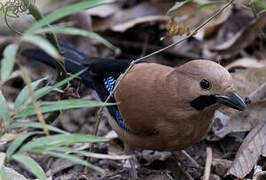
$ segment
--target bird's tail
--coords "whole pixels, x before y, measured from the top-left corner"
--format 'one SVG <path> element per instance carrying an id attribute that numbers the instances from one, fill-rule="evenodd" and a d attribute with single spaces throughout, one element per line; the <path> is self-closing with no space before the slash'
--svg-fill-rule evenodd
<path id="1" fill-rule="evenodd" d="M 88 60 L 89 56 L 89 55 L 83 53 L 76 49 L 77 48 L 70 43 L 64 40 L 60 39 L 59 41 L 60 49 L 63 55 L 65 62 L 65 68 L 68 73 L 74 74 L 86 68 L 86 65 L 83 65 L 83 61 Z M 40 49 L 29 49 L 22 51 L 21 55 L 29 59 L 33 59 L 45 64 L 53 68 L 56 68 L 56 60 L 48 54 L 42 50 Z M 92 76 L 92 71 L 91 73 L 89 69 L 82 74 L 80 76 L 85 84 L 90 87 L 94 88 Z"/>

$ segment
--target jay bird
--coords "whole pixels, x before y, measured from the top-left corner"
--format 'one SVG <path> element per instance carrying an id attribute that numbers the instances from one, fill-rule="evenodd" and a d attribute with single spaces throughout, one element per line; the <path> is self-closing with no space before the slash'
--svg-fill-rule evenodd
<path id="1" fill-rule="evenodd" d="M 143 149 L 171 151 L 183 150 L 201 140 L 207 132 L 212 123 L 215 111 L 222 105 L 224 105 L 242 111 L 247 107 L 241 98 L 233 89 L 232 78 L 228 71 L 220 65 L 214 62 L 206 60 L 194 60 L 178 67 L 170 67 L 158 64 L 141 62 L 134 66 L 125 77 L 112 97 L 109 101 L 113 103 L 118 102 L 118 105 L 112 106 L 106 106 L 112 117 L 109 121 L 110 125 L 114 129 L 125 144 L 126 151 L 137 149 Z M 65 67 L 68 72 L 74 74 L 88 67 L 87 71 L 80 75 L 86 86 L 95 89 L 101 100 L 105 101 L 123 72 L 127 69 L 131 62 L 130 60 L 123 60 L 99 58 L 93 58 L 81 52 L 71 44 L 64 40 L 60 40 L 59 42 L 65 61 Z M 28 58 L 36 60 L 55 68 L 55 60 L 50 56 L 41 50 L 37 49 L 30 49 L 22 52 L 22 55 Z"/>

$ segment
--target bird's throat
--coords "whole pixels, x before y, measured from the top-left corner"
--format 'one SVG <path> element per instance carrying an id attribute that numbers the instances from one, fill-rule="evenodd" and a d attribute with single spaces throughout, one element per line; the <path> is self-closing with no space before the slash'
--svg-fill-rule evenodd
<path id="1" fill-rule="evenodd" d="M 216 98 L 212 95 L 201 95 L 190 102 L 190 105 L 197 110 L 200 111 L 204 110 L 205 108 L 210 106 L 216 103 L 217 103 Z"/>

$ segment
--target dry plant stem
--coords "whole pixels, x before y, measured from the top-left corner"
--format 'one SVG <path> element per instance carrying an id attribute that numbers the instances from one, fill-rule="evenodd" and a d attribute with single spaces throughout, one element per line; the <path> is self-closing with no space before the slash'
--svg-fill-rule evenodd
<path id="1" fill-rule="evenodd" d="M 202 28 L 217 16 L 224 10 L 234 2 L 234 0 L 230 0 L 224 7 L 219 10 L 195 29 L 190 33 L 189 33 L 184 37 L 178 41 L 171 44 L 167 46 L 166 47 L 152 53 L 138 59 L 132 61 L 130 65 L 124 73 L 123 73 L 121 77 L 116 84 L 113 90 L 107 98 L 104 103 L 105 104 L 108 102 L 118 87 L 121 82 L 132 68 L 134 65 L 142 60 L 146 59 L 161 52 L 165 51 L 165 50 L 175 46 L 185 41 L 194 35 Z M 103 114 L 103 110 L 104 106 L 102 106 L 99 110 L 97 114 L 97 116 L 96 123 L 94 131 L 94 135 L 97 136 L 98 129 L 99 127 L 100 121 L 102 118 Z M 93 143 L 90 150 L 93 151 Z"/>
<path id="2" fill-rule="evenodd" d="M 206 163 L 205 166 L 204 175 L 202 179 L 205 180 L 209 180 L 211 170 L 212 156 L 212 150 L 209 146 L 206 151 L 207 153 Z"/>
<path id="3" fill-rule="evenodd" d="M 24 80 L 29 90 L 29 92 L 30 96 L 31 96 L 35 111 L 36 111 L 38 119 L 40 122 L 42 126 L 43 130 L 48 137 L 50 135 L 43 117 L 41 112 L 40 107 L 34 94 L 34 93 L 33 89 L 31 85 L 31 81 L 25 69 L 22 65 L 19 64 L 20 70 L 22 71 L 24 78 Z"/>

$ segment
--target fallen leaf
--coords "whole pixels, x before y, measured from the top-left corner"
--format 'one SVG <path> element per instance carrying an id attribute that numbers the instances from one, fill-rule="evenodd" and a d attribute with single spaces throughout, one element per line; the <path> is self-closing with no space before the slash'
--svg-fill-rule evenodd
<path id="1" fill-rule="evenodd" d="M 228 170 L 227 175 L 231 174 L 239 178 L 242 178 L 246 176 L 252 169 L 255 165 L 258 159 L 262 152 L 262 147 L 265 145 L 266 141 L 266 123 L 262 123 L 258 125 L 247 135 L 247 136 L 244 140 L 239 149 L 234 160 L 232 165 L 230 169 Z"/>
<path id="2" fill-rule="evenodd" d="M 172 37 L 176 35 L 182 35 L 188 32 L 190 30 L 182 23 L 175 23 L 172 17 L 170 20 L 169 18 L 167 25 L 166 24 L 166 29 L 168 32 L 166 36 L 167 37 Z"/>
<path id="3" fill-rule="evenodd" d="M 125 9 L 121 9 L 110 16 L 109 16 L 105 18 L 94 20 L 92 22 L 92 27 L 93 31 L 103 31 L 110 30 L 122 32 L 126 31 L 129 28 L 131 28 L 140 23 L 152 23 L 153 19 L 156 20 L 159 18 L 155 16 L 161 15 L 159 11 L 156 7 L 151 5 L 151 3 L 147 2 L 143 2 L 138 5 L 131 8 Z M 147 19 L 147 16 L 151 16 L 154 18 L 148 17 Z M 163 17 L 167 19 L 169 18 L 165 17 Z M 159 19 L 162 18 L 161 16 Z"/>
<path id="4" fill-rule="evenodd" d="M 212 167 L 213 166 L 216 173 L 220 176 L 224 176 L 228 170 L 231 166 L 232 165 L 232 161 L 224 159 L 213 159 L 212 163 Z"/>
<path id="5" fill-rule="evenodd" d="M 259 33 L 257 27 L 257 23 L 256 19 L 253 19 L 252 21 L 247 24 L 244 25 L 237 33 L 233 35 L 233 37 L 227 39 L 222 41 L 224 42 L 215 46 L 209 46 L 209 50 L 212 52 L 215 52 L 221 55 L 228 54 L 235 54 L 239 52 L 241 50 L 249 45 L 258 37 Z M 261 27 L 264 28 L 266 25 L 266 13 L 262 13 L 259 18 L 258 21 L 259 22 Z"/>
<path id="6" fill-rule="evenodd" d="M 230 72 L 232 72 L 236 70 L 236 69 L 257 68 L 261 68 L 265 66 L 266 66 L 266 65 L 265 61 L 258 61 L 257 59 L 245 57 L 244 58 L 238 59 L 234 61 L 226 66 L 224 67 Z"/>
<path id="7" fill-rule="evenodd" d="M 114 3 L 110 4 L 106 4 L 92 8 L 87 10 L 86 13 L 87 15 L 94 16 L 102 18 L 106 18 L 109 17 L 119 11 L 120 9 L 121 8 L 119 3 Z"/>
<path id="8" fill-rule="evenodd" d="M 254 91 L 247 96 L 246 99 L 246 103 L 254 103 L 265 100 L 266 98 L 266 82 L 263 84 Z"/>

